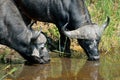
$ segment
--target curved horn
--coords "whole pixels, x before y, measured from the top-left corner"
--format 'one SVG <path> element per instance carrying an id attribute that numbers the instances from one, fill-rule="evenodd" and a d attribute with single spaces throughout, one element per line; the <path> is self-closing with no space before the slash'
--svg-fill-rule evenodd
<path id="1" fill-rule="evenodd" d="M 34 31 L 32 34 L 32 39 L 37 39 L 39 36 L 41 32 L 39 31 Z"/>
<path id="2" fill-rule="evenodd" d="M 68 25 L 68 21 L 62 28 L 63 33 L 68 37 L 72 38 L 76 38 L 74 37 L 79 34 L 79 31 L 77 30 L 70 31 L 66 31 L 66 26 Z"/>
<path id="3" fill-rule="evenodd" d="M 36 40 L 40 35 L 42 30 L 40 26 L 40 31 L 32 31 L 32 40 Z"/>
<path id="4" fill-rule="evenodd" d="M 100 29 L 102 34 L 102 32 L 103 32 L 108 25 L 110 21 L 110 17 L 108 15 L 107 18 L 106 22 L 102 25 Z"/>
<path id="5" fill-rule="evenodd" d="M 36 21 L 32 20 L 30 24 L 29 23 L 28 27 L 31 31 L 32 29 L 33 31 L 32 27 L 35 22 L 36 24 Z"/>
<path id="6" fill-rule="evenodd" d="M 88 25 L 82 26 L 75 30 L 70 31 L 66 31 L 65 29 L 68 24 L 67 22 L 63 27 L 62 29 L 64 34 L 68 37 L 71 38 L 84 39 L 95 38 L 96 37 L 95 34 L 96 36 L 94 28 L 92 26 L 94 25 Z"/>
<path id="7" fill-rule="evenodd" d="M 104 30 L 108 25 L 110 21 L 110 19 L 111 18 L 107 17 L 107 21 L 102 25 L 102 27 L 97 26 L 99 25 L 94 24 L 90 25 L 92 24 L 88 25 L 82 26 L 75 30 L 70 31 L 66 31 L 65 29 L 68 24 L 68 23 L 65 24 L 62 29 L 65 35 L 70 38 L 84 39 L 94 39 L 101 35 Z"/>
<path id="8" fill-rule="evenodd" d="M 35 22 L 31 22 L 28 26 L 29 29 L 32 30 L 33 30 L 32 27 Z"/>

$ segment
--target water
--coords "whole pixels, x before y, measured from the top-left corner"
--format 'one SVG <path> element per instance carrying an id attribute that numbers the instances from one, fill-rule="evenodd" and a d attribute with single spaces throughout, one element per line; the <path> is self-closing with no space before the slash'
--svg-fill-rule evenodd
<path id="1" fill-rule="evenodd" d="M 119 57 L 120 55 L 116 53 L 112 54 L 110 54 L 102 55 L 100 61 L 86 61 L 86 59 L 84 58 L 65 58 L 53 57 L 51 58 L 51 62 L 47 64 L 42 64 L 28 65 L 20 64 L 16 64 L 16 66 L 19 66 L 18 70 L 14 73 L 12 75 L 8 75 L 5 80 L 120 80 L 120 61 Z"/>

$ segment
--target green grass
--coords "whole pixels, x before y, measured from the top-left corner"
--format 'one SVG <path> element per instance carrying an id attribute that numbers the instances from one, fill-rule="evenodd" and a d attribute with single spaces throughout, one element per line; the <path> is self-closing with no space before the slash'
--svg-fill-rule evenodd
<path id="1" fill-rule="evenodd" d="M 101 55 L 100 62 L 101 66 L 100 64 L 99 69 L 100 74 L 104 79 L 105 80 L 120 80 L 120 75 L 119 77 L 120 73 L 120 68 L 119 70 L 120 64 L 120 58 L 119 49 L 115 48 L 116 49 L 111 49 L 107 52 Z"/>
<path id="2" fill-rule="evenodd" d="M 99 46 L 101 50 L 106 50 L 106 51 L 112 48 L 113 47 L 118 47 L 119 49 L 120 41 L 120 36 L 119 38 L 120 34 L 120 27 L 119 29 L 120 25 L 120 7 L 119 3 L 120 5 L 120 0 L 86 0 L 86 5 L 87 3 L 88 9 L 89 11 L 93 22 L 97 23 L 101 25 L 102 25 L 102 22 L 103 24 L 107 16 L 109 16 L 111 20 L 110 19 L 110 23 L 109 25 L 105 31 L 102 37 L 101 41 L 100 46 Z M 91 1 L 93 2 L 90 2 Z"/>

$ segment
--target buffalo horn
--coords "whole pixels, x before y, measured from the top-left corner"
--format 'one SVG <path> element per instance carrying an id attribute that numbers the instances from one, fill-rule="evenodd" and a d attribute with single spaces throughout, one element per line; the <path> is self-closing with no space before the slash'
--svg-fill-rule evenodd
<path id="1" fill-rule="evenodd" d="M 64 34 L 68 37 L 71 38 L 84 39 L 95 39 L 99 36 L 101 36 L 101 35 L 106 27 L 107 27 L 110 21 L 110 19 L 111 18 L 107 17 L 107 21 L 102 25 L 102 27 L 97 26 L 99 25 L 93 24 L 82 26 L 75 30 L 70 31 L 66 31 L 65 29 L 68 24 L 68 23 L 65 24 L 62 29 Z"/>
<path id="2" fill-rule="evenodd" d="M 40 35 L 42 31 L 41 26 L 39 31 L 31 30 L 32 32 L 32 40 L 35 40 L 33 41 L 37 40 Z"/>
<path id="3" fill-rule="evenodd" d="M 110 21 L 110 19 L 107 15 L 107 20 L 106 21 L 101 27 L 101 35 L 105 29 L 108 25 Z"/>

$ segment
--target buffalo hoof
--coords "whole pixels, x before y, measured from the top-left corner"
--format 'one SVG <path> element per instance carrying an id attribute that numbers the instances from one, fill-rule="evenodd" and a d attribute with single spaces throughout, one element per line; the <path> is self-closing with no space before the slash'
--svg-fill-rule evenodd
<path id="1" fill-rule="evenodd" d="M 98 61 L 100 57 L 101 56 L 91 56 L 93 57 L 89 57 L 88 60 L 89 61 Z"/>

